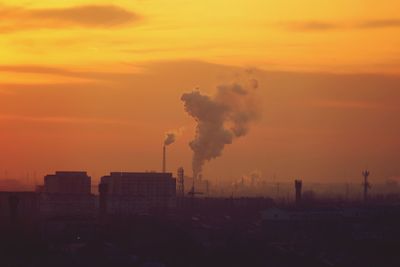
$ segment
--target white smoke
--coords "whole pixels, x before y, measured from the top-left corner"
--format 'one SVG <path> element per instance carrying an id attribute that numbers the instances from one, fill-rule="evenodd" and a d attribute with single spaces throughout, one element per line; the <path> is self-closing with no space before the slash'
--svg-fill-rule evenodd
<path id="1" fill-rule="evenodd" d="M 169 132 L 165 134 L 164 145 L 167 146 L 175 142 L 176 138 L 176 137 L 175 133 L 171 132 Z"/>
<path id="2" fill-rule="evenodd" d="M 165 133 L 164 144 L 166 146 L 167 146 L 175 142 L 177 138 L 181 135 L 184 130 L 184 128 L 182 127 L 176 130 L 172 130 Z"/>
<path id="3" fill-rule="evenodd" d="M 235 138 L 243 136 L 248 133 L 251 123 L 260 117 L 260 111 L 257 99 L 255 96 L 258 86 L 257 80 L 253 79 L 249 79 L 244 82 L 218 85 L 215 96 L 204 95 L 197 90 L 182 95 L 181 99 L 184 103 L 186 112 L 196 120 L 197 124 L 195 139 L 191 141 L 189 145 L 193 151 L 192 165 L 194 178 L 197 178 L 201 172 L 205 162 L 221 156 L 225 145 L 232 143 Z"/>

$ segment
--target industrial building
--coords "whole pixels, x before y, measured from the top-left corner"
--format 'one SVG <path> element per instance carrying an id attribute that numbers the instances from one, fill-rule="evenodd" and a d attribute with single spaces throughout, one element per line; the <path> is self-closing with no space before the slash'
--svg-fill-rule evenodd
<path id="1" fill-rule="evenodd" d="M 86 194 L 90 194 L 91 190 L 91 177 L 88 176 L 86 172 L 74 171 L 73 172 L 69 171 L 58 171 L 54 174 L 46 175 L 44 179 L 44 192 L 50 194 L 80 194 L 84 195 Z"/>
<path id="2" fill-rule="evenodd" d="M 40 212 L 43 217 L 48 218 L 52 218 L 63 215 L 63 216 L 82 217 L 90 217 L 95 216 L 96 202 L 95 196 L 91 192 L 91 177 L 88 176 L 86 172 L 76 171 L 58 171 L 54 174 L 46 175 L 44 178 L 44 184 L 42 190 L 37 190 L 40 195 Z"/>
<path id="3" fill-rule="evenodd" d="M 176 180 L 171 173 L 141 172 L 111 172 L 110 175 L 102 177 L 99 187 L 100 197 L 100 207 L 102 213 L 111 214 L 134 214 L 147 213 L 153 210 L 163 210 L 176 207 Z"/>

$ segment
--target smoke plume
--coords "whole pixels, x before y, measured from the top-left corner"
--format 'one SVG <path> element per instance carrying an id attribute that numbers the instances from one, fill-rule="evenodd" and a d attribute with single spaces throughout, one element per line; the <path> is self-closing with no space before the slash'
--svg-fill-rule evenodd
<path id="1" fill-rule="evenodd" d="M 176 134 L 173 132 L 168 132 L 165 134 L 164 145 L 167 146 L 175 142 L 176 138 Z"/>
<path id="2" fill-rule="evenodd" d="M 240 82 L 228 84 L 224 84 L 217 86 L 215 96 L 210 96 L 206 95 L 197 90 L 182 95 L 181 99 L 184 103 L 186 112 L 195 119 L 197 123 L 196 134 L 195 138 L 189 144 L 193 152 L 192 166 L 194 178 L 197 178 L 206 162 L 221 156 L 225 145 L 231 144 L 235 138 L 244 136 L 248 133 L 251 123 L 261 116 L 259 108 L 255 95 L 258 84 L 257 80 L 253 79 L 249 79 L 244 82 Z"/>
<path id="3" fill-rule="evenodd" d="M 184 130 L 184 127 L 181 127 L 175 130 L 171 130 L 165 133 L 164 144 L 166 146 L 167 146 L 175 142 L 178 137 L 181 136 Z"/>

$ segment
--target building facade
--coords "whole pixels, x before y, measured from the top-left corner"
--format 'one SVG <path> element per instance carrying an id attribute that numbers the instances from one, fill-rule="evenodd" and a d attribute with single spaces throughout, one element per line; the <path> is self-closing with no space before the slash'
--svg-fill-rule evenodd
<path id="1" fill-rule="evenodd" d="M 86 195 L 91 193 L 91 178 L 86 172 L 76 171 L 70 172 L 62 171 L 58 171 L 54 174 L 46 175 L 44 178 L 44 192 L 50 194 L 77 194 Z"/>
<path id="2" fill-rule="evenodd" d="M 58 171 L 54 174 L 46 175 L 44 178 L 44 185 L 37 191 L 40 195 L 40 213 L 45 218 L 52 218 L 62 216 L 68 216 L 77 218 L 82 217 L 92 217 L 96 215 L 96 198 L 91 192 L 91 178 L 86 172 L 78 171 Z"/>
<path id="3" fill-rule="evenodd" d="M 110 175 L 102 177 L 99 190 L 100 192 L 100 205 L 103 213 L 112 214 L 134 214 L 147 213 L 153 210 L 164 210 L 176 207 L 176 179 L 172 177 L 172 173 L 140 172 L 112 172 Z"/>

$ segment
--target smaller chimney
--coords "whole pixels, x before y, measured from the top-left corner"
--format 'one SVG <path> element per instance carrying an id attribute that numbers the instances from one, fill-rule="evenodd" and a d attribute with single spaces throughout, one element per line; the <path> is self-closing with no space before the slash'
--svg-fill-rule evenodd
<path id="1" fill-rule="evenodd" d="M 162 172 L 165 173 L 166 171 L 166 147 L 164 144 L 163 149 L 163 155 L 162 168 Z"/>
<path id="2" fill-rule="evenodd" d="M 295 189 L 296 193 L 295 198 L 296 196 L 296 204 L 300 204 L 302 196 L 302 181 L 300 180 L 295 180 Z"/>

